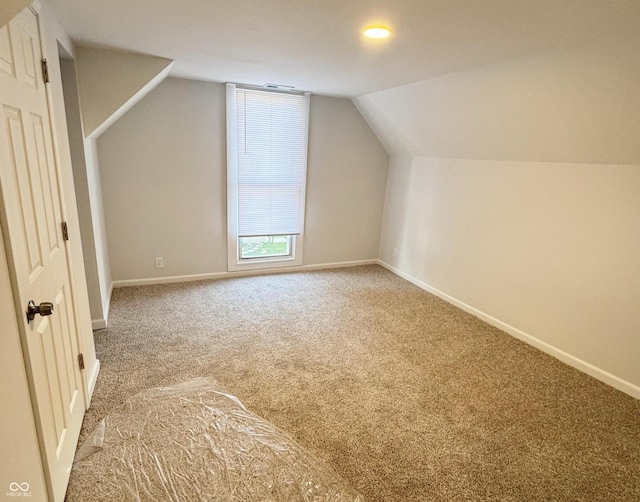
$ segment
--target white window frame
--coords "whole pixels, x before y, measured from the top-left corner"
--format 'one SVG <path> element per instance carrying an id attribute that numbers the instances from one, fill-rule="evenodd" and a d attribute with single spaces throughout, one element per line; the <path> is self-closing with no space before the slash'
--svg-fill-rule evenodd
<path id="1" fill-rule="evenodd" d="M 238 192 L 237 188 L 238 174 L 237 129 L 236 84 L 226 83 L 226 116 L 227 138 L 227 242 L 228 271 L 232 272 L 296 266 L 301 266 L 303 261 L 305 208 L 306 203 L 307 159 L 308 155 L 304 155 L 303 178 L 303 186 L 301 216 L 302 227 L 299 235 L 293 235 L 291 256 L 282 256 L 263 258 L 252 258 L 240 259 L 238 228 Z M 310 106 L 310 94 L 305 92 L 305 111 L 306 115 L 305 128 L 305 141 L 304 148 L 308 153 L 309 110 Z"/>

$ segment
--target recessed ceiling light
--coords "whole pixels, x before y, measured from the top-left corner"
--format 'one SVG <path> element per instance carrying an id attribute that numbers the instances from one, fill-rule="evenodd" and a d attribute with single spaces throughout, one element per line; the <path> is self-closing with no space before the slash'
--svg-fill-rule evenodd
<path id="1" fill-rule="evenodd" d="M 391 32 L 388 28 L 377 26 L 371 27 L 364 30 L 364 35 L 369 38 L 380 39 L 389 37 Z"/>

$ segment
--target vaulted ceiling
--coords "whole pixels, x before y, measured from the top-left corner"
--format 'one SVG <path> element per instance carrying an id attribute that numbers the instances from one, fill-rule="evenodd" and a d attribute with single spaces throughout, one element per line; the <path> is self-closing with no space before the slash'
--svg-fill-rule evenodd
<path id="1" fill-rule="evenodd" d="M 294 86 L 299 89 L 327 95 L 353 97 L 461 70 L 562 46 L 578 45 L 595 39 L 639 31 L 640 2 L 635 0 L 263 0 L 48 0 L 71 38 L 84 45 L 107 47 L 174 59 L 173 76 L 223 82 L 227 81 L 261 85 L 266 82 Z M 365 40 L 361 34 L 363 27 L 381 23 L 393 29 L 392 37 L 384 41 Z"/>

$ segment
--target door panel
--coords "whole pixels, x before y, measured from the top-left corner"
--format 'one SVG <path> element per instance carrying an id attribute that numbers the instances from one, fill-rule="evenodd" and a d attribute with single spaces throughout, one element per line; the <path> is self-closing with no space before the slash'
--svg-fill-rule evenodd
<path id="1" fill-rule="evenodd" d="M 53 259 L 55 253 L 59 251 L 60 241 L 60 228 L 56 219 L 56 214 L 60 214 L 54 206 L 54 200 L 57 199 L 55 176 L 55 172 L 49 164 L 46 151 L 44 125 L 42 117 L 31 113 L 30 118 L 32 127 L 31 128 L 33 136 L 32 140 L 34 145 L 34 163 L 36 163 L 39 169 L 39 176 L 43 198 L 44 210 L 46 221 L 41 223 L 46 224 L 48 240 L 45 248 L 49 256 L 49 260 Z"/>
<path id="2" fill-rule="evenodd" d="M 26 310 L 29 301 L 54 303 L 53 315 L 44 317 L 38 315 L 30 323 L 23 311 L 19 313 L 34 406 L 50 492 L 54 502 L 63 500 L 85 408 L 81 371 L 78 365 L 79 343 L 76 331 L 76 314 L 71 296 L 70 267 L 67 247 L 62 238 L 63 207 L 48 109 L 47 94 L 40 69 L 41 53 L 37 15 L 27 8 L 0 31 L 0 108 L 2 115 L 0 122 L 0 182 L 5 240 L 12 270 L 17 305 Z"/>
<path id="3" fill-rule="evenodd" d="M 24 17 L 17 23 L 11 22 L 10 25 L 15 24 L 17 25 L 14 31 L 18 37 L 12 37 L 12 42 L 15 47 L 16 41 L 21 52 L 16 58 L 19 63 L 19 67 L 22 71 L 19 74 L 22 81 L 34 89 L 38 89 L 37 61 L 40 61 L 40 57 L 36 58 L 36 53 L 40 54 L 40 46 L 37 22 L 36 18 L 28 18 L 21 15 L 17 17 Z"/>
<path id="4" fill-rule="evenodd" d="M 5 105 L 3 109 L 7 127 L 7 144 L 10 156 L 10 164 L 13 169 L 13 177 L 17 183 L 15 187 L 19 198 L 20 224 L 24 229 L 25 246 L 29 260 L 27 265 L 31 282 L 35 280 L 44 263 L 42 254 L 39 234 L 35 225 L 27 225 L 27 222 L 36 221 L 36 198 L 34 193 L 30 167 L 28 163 L 27 147 L 25 142 L 24 127 L 21 110 Z"/>
<path id="5" fill-rule="evenodd" d="M 69 407 L 65 410 L 65 416 L 72 412 L 74 402 L 77 397 L 76 393 L 79 386 L 75 378 L 75 364 L 76 358 L 70 350 L 70 345 L 67 338 L 63 334 L 70 332 L 71 328 L 69 321 L 69 317 L 67 296 L 64 288 L 58 294 L 54 300 L 55 309 L 58 314 L 54 320 L 52 320 L 54 333 L 54 347 L 58 369 L 57 373 L 58 377 L 58 382 L 62 396 L 62 402 Z"/>
<path id="6" fill-rule="evenodd" d="M 0 29 L 0 71 L 2 71 L 13 77 L 15 76 L 15 71 L 12 47 L 11 46 L 11 40 L 9 34 L 9 28 L 7 24 Z"/>
<path id="7" fill-rule="evenodd" d="M 46 381 L 46 386 L 50 399 L 54 428 L 54 433 L 52 445 L 56 451 L 59 444 L 59 439 L 66 428 L 65 411 L 62 402 L 59 380 L 59 370 L 57 361 L 55 355 L 55 344 L 54 333 L 52 329 L 52 323 L 45 317 L 40 323 L 36 330 L 41 344 L 43 348 L 42 355 L 46 372 L 42 379 Z"/>

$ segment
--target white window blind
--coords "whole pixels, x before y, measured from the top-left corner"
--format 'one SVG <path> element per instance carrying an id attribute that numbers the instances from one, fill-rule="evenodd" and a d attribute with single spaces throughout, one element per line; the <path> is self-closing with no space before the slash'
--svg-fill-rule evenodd
<path id="1" fill-rule="evenodd" d="M 237 139 L 237 187 L 238 237 L 277 235 L 296 235 L 302 233 L 306 169 L 307 143 L 307 104 L 305 95 L 286 94 L 243 89 L 236 89 Z"/>

